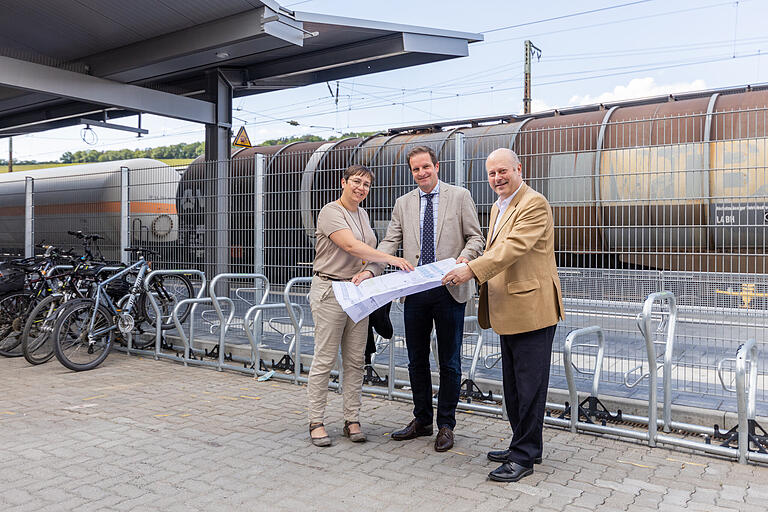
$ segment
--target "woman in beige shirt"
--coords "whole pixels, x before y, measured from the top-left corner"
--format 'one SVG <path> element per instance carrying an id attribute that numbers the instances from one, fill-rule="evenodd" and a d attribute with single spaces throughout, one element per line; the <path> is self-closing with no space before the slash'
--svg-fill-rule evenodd
<path id="1" fill-rule="evenodd" d="M 329 446 L 331 442 L 323 423 L 324 413 L 327 402 L 329 376 L 341 345 L 343 377 L 342 385 L 344 424 L 343 434 L 355 442 L 366 441 L 359 422 L 364 365 L 364 353 L 367 337 L 368 317 L 355 324 L 341 308 L 334 295 L 332 281 L 352 281 L 368 261 L 388 264 L 409 271 L 414 268 L 404 259 L 376 251 L 376 237 L 370 225 L 369 217 L 360 204 L 368 195 L 374 174 L 363 165 L 353 165 L 346 170 L 341 181 L 342 194 L 339 199 L 325 205 L 318 215 L 316 233 L 316 251 L 309 300 L 315 326 L 315 345 L 314 356 L 308 379 L 309 430 L 312 443 L 317 446 Z"/>

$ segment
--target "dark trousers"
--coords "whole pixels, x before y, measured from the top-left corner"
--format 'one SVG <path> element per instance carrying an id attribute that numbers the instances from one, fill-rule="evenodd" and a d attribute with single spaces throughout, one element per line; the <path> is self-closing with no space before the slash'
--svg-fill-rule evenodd
<path id="1" fill-rule="evenodd" d="M 420 424 L 428 426 L 433 424 L 432 390 L 431 372 L 429 360 L 431 331 L 434 323 L 436 332 L 440 373 L 437 414 L 437 426 L 455 428 L 455 412 L 459 397 L 462 372 L 461 367 L 461 350 L 463 331 L 465 304 L 456 302 L 444 285 L 436 288 L 408 296 L 405 301 L 404 310 L 404 322 L 409 362 L 408 366 L 414 405 L 414 417 Z"/>
<path id="2" fill-rule="evenodd" d="M 513 433 L 509 448 L 510 452 L 509 461 L 528 467 L 533 467 L 534 459 L 542 456 L 543 444 L 542 432 L 549 378 L 552 346 L 556 325 L 537 330 L 513 335 L 501 335 L 501 345 L 504 395 L 506 410 Z"/>

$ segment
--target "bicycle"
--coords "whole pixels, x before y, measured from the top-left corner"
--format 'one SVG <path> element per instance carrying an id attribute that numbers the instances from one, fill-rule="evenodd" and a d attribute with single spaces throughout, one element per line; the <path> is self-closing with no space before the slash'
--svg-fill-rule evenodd
<path id="1" fill-rule="evenodd" d="M 11 261 L 7 267 L 24 274 L 22 287 L 4 294 L 0 299 L 0 355 L 7 357 L 18 357 L 22 355 L 21 345 L 23 329 L 28 316 L 42 299 L 58 290 L 62 283 L 53 272 L 58 262 L 72 256 L 50 245 L 37 245 L 37 247 L 45 249 L 45 254 L 41 257 L 34 257 Z"/>
<path id="2" fill-rule="evenodd" d="M 157 320 L 149 303 L 148 293 L 152 293 L 161 308 L 161 329 L 172 329 L 171 311 L 180 300 L 194 297 L 194 291 L 189 279 L 183 275 L 170 275 L 159 277 L 151 282 L 148 290 L 145 284 L 145 278 L 150 268 L 150 263 L 145 256 L 158 253 L 148 249 L 127 247 L 124 251 L 138 254 L 138 261 L 98 284 L 94 298 L 82 298 L 67 302 L 59 313 L 53 330 L 54 352 L 58 360 L 66 367 L 74 371 L 83 371 L 95 368 L 105 360 L 117 335 L 123 336 L 131 333 L 144 320 L 154 326 Z M 107 291 L 109 284 L 129 276 L 134 279 L 127 294 L 115 302 Z M 178 316 L 181 321 L 185 321 L 192 309 L 188 304 Z"/>
<path id="3" fill-rule="evenodd" d="M 61 306 L 68 301 L 77 298 L 85 298 L 93 294 L 95 285 L 100 279 L 101 274 L 108 271 L 118 271 L 126 265 L 115 261 L 109 265 L 105 262 L 97 242 L 104 237 L 97 234 L 83 234 L 81 230 L 76 232 L 70 231 L 68 233 L 82 241 L 83 255 L 76 260 L 76 265 L 71 271 L 57 274 L 62 283 L 59 291 L 50 294 L 37 304 L 27 318 L 21 337 L 21 350 L 28 363 L 35 365 L 42 364 L 54 357 L 54 349 L 51 337 Z"/>

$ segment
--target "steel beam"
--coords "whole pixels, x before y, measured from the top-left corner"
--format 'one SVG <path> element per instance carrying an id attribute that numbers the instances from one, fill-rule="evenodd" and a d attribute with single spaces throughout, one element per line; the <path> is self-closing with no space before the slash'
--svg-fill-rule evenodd
<path id="1" fill-rule="evenodd" d="M 228 184 L 232 114 L 232 87 L 225 77 L 217 69 L 208 74 L 207 94 L 216 106 L 215 122 L 206 124 L 206 136 L 205 159 L 215 166 L 215 185 L 213 189 L 214 194 L 209 203 L 215 206 L 211 209 L 216 217 L 214 223 L 208 224 L 217 226 L 215 232 L 211 233 L 209 247 L 213 248 L 215 266 L 211 275 L 229 272 L 229 258 L 230 254 L 229 239 L 229 206 L 228 201 L 229 193 Z"/>
<path id="2" fill-rule="evenodd" d="M 111 107 L 115 107 L 201 123 L 213 123 L 215 119 L 215 105 L 208 102 L 126 84 L 11 58 L 0 56 L 0 85 L 52 95 Z"/>
<path id="3" fill-rule="evenodd" d="M 251 55 L 289 46 L 302 46 L 304 37 L 301 23 L 265 7 L 256 9 L 105 52 L 84 59 L 88 64 L 93 75 L 123 82 L 133 82 L 164 77 L 178 73 L 213 66 L 224 65 L 228 62 Z"/>
<path id="4" fill-rule="evenodd" d="M 320 82 L 385 71 L 457 57 L 466 56 L 468 52 L 468 41 L 461 39 L 455 39 L 419 34 L 405 33 L 391 35 L 344 46 L 298 55 L 290 59 L 282 59 L 247 68 L 248 75 L 251 79 L 241 87 L 237 87 L 237 96 L 251 94 L 253 90 L 278 90 Z"/>
<path id="5" fill-rule="evenodd" d="M 67 100 L 57 99 L 59 100 L 37 104 L 35 110 L 21 113 L 5 115 L 0 110 L 0 138 L 18 133 L 33 133 L 45 130 L 71 126 L 77 124 L 80 116 L 97 115 L 103 116 L 108 111 L 110 120 L 138 114 L 136 112 L 107 108 L 79 102 L 69 102 L 65 105 L 60 103 Z"/>
<path id="6" fill-rule="evenodd" d="M 95 120 L 86 118 L 79 118 L 79 124 L 84 124 L 88 126 L 94 126 L 104 128 L 117 130 L 146 135 L 150 132 L 145 129 L 132 127 L 123 125 L 119 125 L 102 121 Z"/>

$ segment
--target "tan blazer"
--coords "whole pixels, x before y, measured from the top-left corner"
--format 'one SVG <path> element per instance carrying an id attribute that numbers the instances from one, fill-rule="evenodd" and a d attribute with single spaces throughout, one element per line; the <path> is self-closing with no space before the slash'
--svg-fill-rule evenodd
<path id="1" fill-rule="evenodd" d="M 482 253 L 484 242 L 475 205 L 468 190 L 440 181 L 437 222 L 436 261 L 448 258 L 457 258 L 461 256 L 471 260 Z M 415 266 L 419 263 L 421 244 L 420 215 L 420 197 L 418 188 L 401 196 L 396 200 L 385 238 L 379 243 L 377 250 L 393 255 L 402 244 L 403 250 L 403 257 Z M 447 286 L 455 301 L 462 303 L 466 302 L 474 295 L 474 284 L 469 282 L 459 286 Z M 369 263 L 366 268 L 378 276 L 383 270 L 384 264 Z"/>
<path id="2" fill-rule="evenodd" d="M 523 183 L 505 212 L 496 231 L 489 235 L 484 254 L 468 264 L 481 285 L 478 318 L 481 328 L 493 328 L 497 333 L 507 335 L 529 332 L 554 325 L 564 317 L 561 289 L 554 256 L 553 218 L 551 208 L 545 197 Z M 499 212 L 498 207 L 494 205 L 491 212 L 489 231 L 494 226 Z"/>

